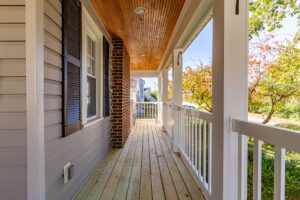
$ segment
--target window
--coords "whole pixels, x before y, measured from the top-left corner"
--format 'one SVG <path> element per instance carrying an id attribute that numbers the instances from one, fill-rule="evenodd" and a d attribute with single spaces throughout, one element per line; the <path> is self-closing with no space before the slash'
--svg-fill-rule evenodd
<path id="1" fill-rule="evenodd" d="M 96 116 L 96 84 L 97 80 L 96 73 L 96 67 L 95 48 L 95 41 L 94 41 L 89 37 L 91 36 L 87 36 L 87 82 L 87 96 L 86 94 L 87 100 L 87 118 L 90 118 Z"/>
<path id="2" fill-rule="evenodd" d="M 83 48 L 82 55 L 82 89 L 83 87 L 82 95 L 82 121 L 83 125 L 87 124 L 95 119 L 103 117 L 103 71 L 102 67 L 103 59 L 103 35 L 93 20 L 85 9 L 83 7 L 82 24 L 82 43 Z"/>

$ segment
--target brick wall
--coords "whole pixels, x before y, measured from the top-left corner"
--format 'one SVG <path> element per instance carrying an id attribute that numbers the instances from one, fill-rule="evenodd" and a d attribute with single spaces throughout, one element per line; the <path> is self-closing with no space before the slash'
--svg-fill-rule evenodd
<path id="1" fill-rule="evenodd" d="M 112 65 L 111 74 L 111 83 L 112 87 L 111 96 L 111 138 L 112 146 L 118 148 L 122 147 L 126 141 L 130 132 L 130 59 L 123 41 L 122 39 L 113 39 Z"/>

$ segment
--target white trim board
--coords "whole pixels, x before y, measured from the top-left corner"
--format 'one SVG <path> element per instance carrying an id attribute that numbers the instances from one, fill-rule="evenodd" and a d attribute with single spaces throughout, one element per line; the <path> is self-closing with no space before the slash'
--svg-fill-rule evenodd
<path id="1" fill-rule="evenodd" d="M 38 0 L 25 0 L 25 6 L 26 12 L 25 16 L 26 22 L 26 80 L 27 124 L 27 199 L 34 200 L 41 200 L 45 199 L 45 170 L 44 125 L 44 1 Z"/>
<path id="2" fill-rule="evenodd" d="M 103 117 L 103 83 L 103 57 L 102 59 L 103 51 L 103 34 L 95 21 L 89 13 L 85 6 L 82 6 L 82 64 L 82 103 L 82 114 L 81 112 L 82 119 L 82 123 L 85 124 L 94 119 Z M 91 118 L 87 118 L 87 99 L 86 94 L 88 89 L 87 78 L 87 37 L 90 37 L 95 43 L 96 61 L 95 65 L 96 69 L 96 115 Z"/>
<path id="3" fill-rule="evenodd" d="M 91 1 L 87 0 L 80 0 L 87 12 L 96 24 L 98 27 L 101 33 L 103 33 L 103 34 L 109 42 L 111 45 L 112 43 L 112 39 L 105 27 L 100 18 L 96 10 L 92 4 Z"/>

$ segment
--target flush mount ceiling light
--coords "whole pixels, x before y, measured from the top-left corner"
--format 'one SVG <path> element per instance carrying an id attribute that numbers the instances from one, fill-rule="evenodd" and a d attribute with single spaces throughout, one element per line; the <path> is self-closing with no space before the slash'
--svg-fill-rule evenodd
<path id="1" fill-rule="evenodd" d="M 143 15 L 146 14 L 147 10 L 145 7 L 138 7 L 135 9 L 135 13 L 139 15 Z"/>

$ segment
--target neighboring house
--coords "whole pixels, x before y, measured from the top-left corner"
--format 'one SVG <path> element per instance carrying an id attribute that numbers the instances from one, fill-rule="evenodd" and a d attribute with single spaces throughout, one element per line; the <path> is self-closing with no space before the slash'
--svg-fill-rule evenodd
<path id="1" fill-rule="evenodd" d="M 285 149 L 300 153 L 300 135 L 296 132 L 247 122 L 247 73 L 248 11 L 247 1 L 207 0 L 170 0 L 158 1 L 142 0 L 136 1 L 80 0 L 0 0 L 0 200 L 72 200 L 78 193 L 78 199 L 182 199 L 241 200 L 247 197 L 247 138 L 253 138 L 253 199 L 261 199 L 261 175 L 262 141 L 274 145 L 274 199 L 285 199 Z M 213 113 L 185 109 L 182 105 L 182 84 L 183 52 L 212 17 L 214 25 L 213 42 Z M 140 77 L 157 77 L 159 83 L 158 96 L 159 102 L 148 109 L 143 121 L 131 131 L 130 103 L 130 77 L 136 77 L 136 101 L 144 101 L 145 81 Z M 168 70 L 171 66 L 172 70 L 173 103 L 168 105 Z M 158 114 L 159 123 L 146 120 L 151 117 L 157 119 Z"/>
<path id="2" fill-rule="evenodd" d="M 144 88 L 144 98 L 148 101 L 150 101 L 151 93 L 151 89 L 149 86 L 148 88 Z"/>
<path id="3" fill-rule="evenodd" d="M 155 102 L 158 100 L 156 99 L 152 96 L 151 95 L 152 91 L 150 87 L 149 88 L 145 88 L 144 91 L 145 100 L 149 102 Z"/>
<path id="4" fill-rule="evenodd" d="M 145 80 L 144 80 L 141 78 L 132 78 L 130 79 L 131 83 L 131 97 L 134 101 L 135 102 L 144 102 L 145 98 L 144 89 L 145 84 Z"/>

